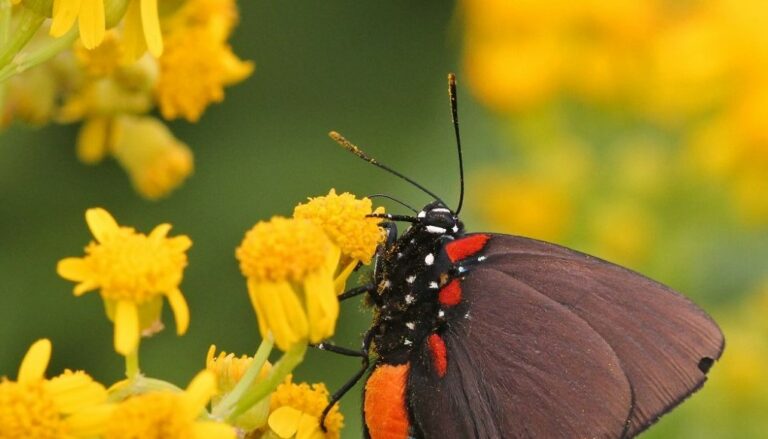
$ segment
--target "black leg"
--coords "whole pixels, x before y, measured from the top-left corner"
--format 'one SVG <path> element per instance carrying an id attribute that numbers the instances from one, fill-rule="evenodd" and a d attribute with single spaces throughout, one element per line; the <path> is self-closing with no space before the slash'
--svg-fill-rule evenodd
<path id="1" fill-rule="evenodd" d="M 343 293 L 338 296 L 338 300 L 341 301 L 363 294 L 370 292 L 376 291 L 376 286 L 372 284 L 365 285 L 353 288 Z"/>
<path id="2" fill-rule="evenodd" d="M 346 353 L 336 352 L 343 355 L 358 356 L 362 357 L 362 362 L 360 370 L 337 391 L 332 395 L 329 403 L 324 409 L 320 418 L 320 425 L 323 432 L 327 432 L 325 421 L 328 414 L 333 407 L 364 375 L 369 368 L 370 364 L 369 353 L 369 348 L 374 334 L 369 330 L 364 337 L 362 348 L 359 352 L 333 346 L 334 349 L 338 349 Z"/>
<path id="3" fill-rule="evenodd" d="M 313 344 L 309 345 L 320 350 L 331 352 L 345 356 L 358 357 L 362 358 L 367 356 L 367 354 L 361 350 L 355 350 L 337 346 L 326 342 L 323 342 L 318 344 Z"/>

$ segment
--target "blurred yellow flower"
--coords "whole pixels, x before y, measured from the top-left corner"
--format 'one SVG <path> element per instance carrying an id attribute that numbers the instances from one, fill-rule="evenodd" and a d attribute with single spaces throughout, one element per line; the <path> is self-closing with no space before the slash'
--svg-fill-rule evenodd
<path id="1" fill-rule="evenodd" d="M 124 356 L 134 354 L 138 347 L 141 333 L 148 336 L 159 327 L 163 295 L 167 298 L 176 319 L 177 334 L 185 334 L 189 321 L 189 311 L 185 300 L 179 288 L 187 261 L 186 251 L 192 244 L 189 238 L 183 235 L 169 238 L 170 224 L 160 224 L 148 235 L 138 233 L 132 228 L 120 226 L 105 209 L 94 208 L 86 210 L 86 220 L 95 240 L 86 247 L 84 257 L 69 257 L 58 262 L 57 271 L 63 278 L 77 282 L 73 293 L 78 296 L 98 288 L 105 303 L 107 315 L 115 324 L 114 343 L 116 351 Z"/>
<path id="2" fill-rule="evenodd" d="M 251 301 L 257 316 L 262 337 L 266 337 L 270 331 L 274 334 L 276 345 L 286 352 L 297 343 L 318 342 L 333 335 L 339 310 L 334 284 L 334 275 L 340 256 L 340 250 L 325 234 L 322 228 L 309 220 L 291 219 L 275 217 L 269 221 L 257 223 L 246 235 L 236 252 L 241 271 L 246 278 Z"/>
<path id="3" fill-rule="evenodd" d="M 601 205 L 590 214 L 590 229 L 592 246 L 590 252 L 600 257 L 622 265 L 635 267 L 644 262 L 654 245 L 655 229 L 652 216 L 647 213 L 640 204 L 629 201 L 612 200 Z"/>
<path id="4" fill-rule="evenodd" d="M 100 384 L 95 382 L 86 373 L 67 371 L 55 378 L 46 381 L 44 374 L 49 362 L 51 353 L 51 342 L 46 339 L 40 339 L 32 345 L 23 358 L 16 382 L 3 378 L 0 383 L 0 439 L 34 438 L 47 439 L 65 439 L 89 438 L 100 434 L 112 407 L 107 405 L 107 390 Z"/>
<path id="5" fill-rule="evenodd" d="M 291 382 L 290 375 L 283 384 L 279 385 L 273 394 L 268 424 L 272 432 L 281 439 L 338 439 L 343 425 L 343 417 L 337 404 L 331 409 L 325 421 L 326 433 L 322 431 L 319 424 L 322 413 L 329 402 L 329 394 L 324 384 L 318 383 L 311 385 L 304 383 L 297 384 Z"/>
<path id="6" fill-rule="evenodd" d="M 130 0 L 124 19 L 124 39 L 127 58 L 131 60 L 136 60 L 148 50 L 150 54 L 157 58 L 163 53 L 163 37 L 161 31 L 157 0 Z"/>
<path id="7" fill-rule="evenodd" d="M 53 13 L 50 34 L 55 37 L 61 37 L 67 33 L 72 27 L 76 21 L 78 21 L 80 38 L 84 46 L 89 49 L 96 48 L 102 41 L 106 31 L 106 24 L 104 0 L 53 0 Z"/>
<path id="8" fill-rule="evenodd" d="M 159 120 L 149 117 L 123 116 L 114 120 L 110 139 L 112 152 L 116 159 L 129 175 L 134 186 L 141 195 L 152 200 L 164 197 L 183 183 L 193 170 L 193 155 L 188 146 L 175 138 L 167 127 Z"/>
<path id="9" fill-rule="evenodd" d="M 383 232 L 379 225 L 381 219 L 366 217 L 372 213 L 381 214 L 385 212 L 381 206 L 373 210 L 371 200 L 367 198 L 357 199 L 351 193 L 336 194 L 335 190 L 331 189 L 328 195 L 310 198 L 309 202 L 295 206 L 293 217 L 299 219 L 307 219 L 321 226 L 327 235 L 341 249 L 341 259 L 339 265 L 339 271 L 336 275 L 336 284 L 337 292 L 343 292 L 345 282 L 358 263 L 369 264 L 379 243 L 383 242 L 384 236 Z"/>
<path id="10" fill-rule="evenodd" d="M 200 419 L 205 411 L 205 407 L 216 390 L 214 374 L 208 371 L 201 371 L 191 382 L 184 392 L 150 392 L 130 397 L 117 406 L 108 420 L 103 439 L 186 439 L 190 438 L 209 439 L 233 439 L 237 437 L 235 429 L 227 424 Z"/>
<path id="11" fill-rule="evenodd" d="M 526 175 L 504 176 L 492 173 L 485 173 L 482 178 L 490 183 L 478 185 L 484 189 L 475 195 L 479 200 L 480 212 L 496 227 L 503 231 L 550 241 L 557 241 L 562 238 L 571 222 L 572 210 L 571 200 L 567 190 L 551 180 Z"/>
<path id="12" fill-rule="evenodd" d="M 191 122 L 196 122 L 209 104 L 216 102 L 221 102 L 224 97 L 224 87 L 242 81 L 252 73 L 254 67 L 252 63 L 240 60 L 232 51 L 228 44 L 206 28 L 193 27 L 187 30 L 175 32 L 168 37 L 165 53 L 159 58 L 161 75 L 155 89 L 155 94 L 161 113 L 165 119 L 173 119 L 183 117 Z"/>

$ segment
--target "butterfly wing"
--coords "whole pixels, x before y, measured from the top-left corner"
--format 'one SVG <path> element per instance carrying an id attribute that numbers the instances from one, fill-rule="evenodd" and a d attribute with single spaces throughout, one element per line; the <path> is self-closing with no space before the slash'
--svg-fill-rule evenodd
<path id="1" fill-rule="evenodd" d="M 447 369 L 443 377 L 439 377 L 428 344 L 414 350 L 411 357 L 408 387 L 408 401 L 417 437 L 446 439 L 459 438 L 495 439 L 510 438 L 602 438 L 619 436 L 625 429 L 632 403 L 629 383 L 613 350 L 586 322 L 564 306 L 506 274 L 491 268 L 479 267 L 469 274 L 461 285 L 471 316 L 454 321 L 441 336 L 446 345 Z"/>
<path id="2" fill-rule="evenodd" d="M 422 368 L 413 373 L 432 383 L 432 394 L 441 394 L 443 405 L 469 405 L 498 404 L 497 413 L 508 413 L 513 419 L 498 424 L 505 429 L 514 428 L 514 423 L 535 426 L 573 415 L 570 411 L 550 411 L 552 421 L 529 411 L 530 395 L 534 396 L 534 404 L 540 404 L 539 399 L 561 398 L 560 389 L 564 384 L 555 377 L 529 381 L 522 389 L 509 386 L 520 369 L 534 367 L 567 369 L 584 367 L 583 363 L 569 364 L 574 359 L 560 356 L 560 337 L 571 330 L 572 349 L 583 352 L 593 348 L 594 342 L 584 343 L 578 340 L 582 334 L 591 341 L 593 331 L 612 349 L 630 385 L 631 402 L 625 429 L 618 429 L 605 437 L 631 437 L 642 431 L 700 387 L 706 379 L 707 370 L 720 356 L 724 346 L 723 334 L 713 320 L 689 300 L 665 286 L 629 270 L 593 257 L 548 243 L 515 236 L 492 235 L 482 253 L 488 258 L 461 283 L 473 319 L 451 327 L 445 341 L 458 366 L 483 370 L 483 386 L 494 389 L 484 399 L 466 397 L 466 371 L 449 371 L 442 383 Z M 581 327 L 547 312 L 551 323 L 525 328 L 537 307 L 522 313 L 514 310 L 521 305 L 520 295 L 534 297 L 527 288 L 561 306 L 573 319 L 585 323 Z M 540 343 L 543 360 L 534 359 L 534 366 L 524 364 L 515 366 L 510 363 L 531 361 L 532 355 L 521 355 L 514 349 L 531 349 L 509 340 L 508 333 L 521 333 L 537 329 L 543 333 L 520 341 Z M 588 400 L 605 398 L 606 390 L 601 383 L 587 381 L 594 391 L 581 404 L 583 416 L 593 413 Z M 419 399 L 415 397 L 412 410 L 417 421 L 428 419 Z M 504 359 L 503 350 L 509 350 L 514 360 Z M 569 437 L 588 437 L 575 430 Z M 532 436 L 524 433 L 520 437 Z"/>

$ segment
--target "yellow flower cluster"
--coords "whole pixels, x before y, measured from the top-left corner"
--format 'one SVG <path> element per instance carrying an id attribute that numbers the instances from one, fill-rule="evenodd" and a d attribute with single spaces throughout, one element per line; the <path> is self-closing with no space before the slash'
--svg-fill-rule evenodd
<path id="1" fill-rule="evenodd" d="M 170 224 L 157 225 L 148 235 L 118 224 L 106 210 L 97 207 L 86 211 L 86 221 L 95 239 L 85 247 L 85 256 L 61 259 L 56 270 L 63 278 L 77 282 L 73 292 L 78 296 L 97 289 L 105 303 L 107 315 L 115 324 L 114 349 L 125 357 L 127 378 L 107 388 L 81 371 L 64 373 L 50 380 L 43 377 L 51 355 L 51 343 L 46 339 L 34 343 L 22 361 L 16 381 L 0 377 L 0 439 L 31 438 L 69 439 L 194 438 L 231 439 L 245 435 L 253 439 L 338 439 L 344 421 L 336 404 L 328 415 L 323 432 L 319 420 L 330 399 L 324 384 L 293 384 L 291 372 L 303 359 L 307 340 L 319 340 L 333 333 L 338 311 L 334 278 L 338 276 L 340 255 L 357 262 L 356 256 L 369 259 L 381 237 L 377 218 L 367 217 L 372 211 L 370 200 L 358 200 L 349 194 L 336 195 L 333 190 L 328 196 L 312 199 L 305 219 L 274 218 L 269 222 L 258 224 L 249 232 L 237 252 L 265 338 L 254 356 L 228 354 L 210 346 L 203 369 L 183 391 L 171 383 L 142 375 L 138 367 L 139 336 L 148 336 L 162 329 L 161 312 L 164 297 L 168 299 L 176 320 L 178 333 L 183 335 L 189 324 L 188 306 L 179 288 L 191 241 L 187 236 L 168 237 Z M 354 223 L 349 231 L 374 235 L 360 237 L 360 241 L 328 238 L 346 223 L 335 221 L 337 216 Z M 287 351 L 274 365 L 267 360 L 275 342 Z M 344 241 L 343 249 L 334 243 Z"/>
<path id="2" fill-rule="evenodd" d="M 333 335 L 339 308 L 337 295 L 343 291 L 347 278 L 359 263 L 369 263 L 376 248 L 383 238 L 378 219 L 367 217 L 373 212 L 381 213 L 382 209 L 373 210 L 370 199 L 359 200 L 349 193 L 338 195 L 332 189 L 327 196 L 310 199 L 308 203 L 297 206 L 293 218 L 274 217 L 270 221 L 257 223 L 246 235 L 236 253 L 242 273 L 246 278 L 251 302 L 258 317 L 261 334 L 265 338 L 271 331 L 279 348 L 286 351 L 296 344 L 310 342 L 317 343 Z"/>
<path id="3" fill-rule="evenodd" d="M 56 39 L 33 33 L 37 28 L 31 25 L 29 35 L 15 35 L 21 47 L 29 40 L 31 55 L 24 51 L 0 55 L 0 97 L 0 127 L 17 120 L 35 124 L 82 122 L 77 141 L 78 156 L 85 164 L 94 164 L 109 156 L 113 156 L 129 175 L 136 190 L 146 198 L 157 199 L 167 195 L 181 184 L 193 172 L 193 156 L 187 145 L 175 138 L 161 120 L 147 115 L 155 106 L 165 120 L 182 118 L 196 123 L 207 107 L 224 99 L 224 88 L 242 81 L 252 73 L 254 64 L 238 59 L 227 42 L 238 20 L 238 11 L 234 0 L 185 0 L 158 7 L 157 0 L 53 0 L 50 32 Z M 12 10 L 20 21 L 45 9 L 45 1 L 22 0 L 21 5 Z M 37 25 L 43 25 L 44 15 L 40 15 Z M 29 67 L 47 61 L 34 69 Z M 152 56 L 143 56 L 148 49 Z"/>
<path id="4" fill-rule="evenodd" d="M 592 112 L 598 118 L 618 118 L 642 130 L 650 127 L 663 133 L 676 152 L 670 159 L 693 170 L 693 174 L 723 184 L 741 220 L 750 225 L 765 225 L 768 221 L 768 135 L 764 121 L 768 111 L 768 44 L 762 24 L 768 20 L 768 4 L 759 1 L 711 0 L 688 2 L 646 0 L 592 1 L 570 2 L 563 0 L 523 1 L 487 0 L 464 0 L 461 8 L 466 26 L 464 62 L 471 91 L 486 105 L 513 118 L 523 134 L 522 143 L 538 148 L 553 139 L 530 136 L 531 118 L 538 134 L 545 128 L 569 136 L 583 120 L 562 109 L 576 104 L 582 114 Z M 618 128 L 608 123 L 595 130 L 610 133 Z M 590 132 L 589 144 L 601 137 Z"/>

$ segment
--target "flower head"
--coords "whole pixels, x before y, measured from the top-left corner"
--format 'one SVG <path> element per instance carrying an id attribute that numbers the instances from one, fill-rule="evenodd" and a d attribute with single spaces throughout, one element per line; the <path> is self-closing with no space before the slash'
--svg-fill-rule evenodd
<path id="1" fill-rule="evenodd" d="M 325 420 L 326 434 L 320 429 L 320 418 L 329 401 L 329 394 L 324 384 L 320 383 L 309 385 L 305 383 L 296 384 L 291 382 L 290 375 L 284 383 L 280 385 L 272 395 L 271 410 L 268 422 L 269 427 L 279 438 L 284 439 L 294 438 L 299 439 L 338 439 L 343 425 L 343 416 L 340 412 L 338 404 L 334 405 Z"/>
<path id="2" fill-rule="evenodd" d="M 237 436 L 233 427 L 218 422 L 199 420 L 200 416 L 209 400 L 216 390 L 215 374 L 204 370 L 195 377 L 184 392 L 150 392 L 128 398 L 117 406 L 108 420 L 104 434 L 104 439 L 131 439 L 135 438 L 152 439 L 185 439 L 190 438 L 233 439 Z"/>
<path id="3" fill-rule="evenodd" d="M 183 334 L 188 327 L 189 313 L 186 302 L 179 288 L 187 261 L 186 251 L 192 244 L 187 236 L 166 237 L 171 227 L 168 223 L 159 225 L 148 235 L 136 232 L 133 228 L 119 226 L 113 217 L 104 209 L 94 208 L 86 210 L 86 221 L 96 240 L 90 243 L 85 249 L 86 255 L 80 258 L 72 257 L 60 260 L 57 269 L 60 276 L 78 283 L 73 292 L 78 296 L 98 288 L 106 306 L 108 316 L 115 324 L 115 350 L 124 355 L 132 354 L 138 346 L 140 333 L 157 327 L 159 322 L 163 295 L 167 298 L 174 313 L 178 334 Z"/>
<path id="4" fill-rule="evenodd" d="M 167 127 L 159 120 L 149 117 L 123 116 L 115 119 L 112 128 L 111 138 L 113 155 L 129 174 L 136 190 L 145 197 L 152 200 L 164 197 L 183 183 L 193 170 L 193 155 L 188 146 L 175 138 Z"/>
<path id="5" fill-rule="evenodd" d="M 325 234 L 320 226 L 308 220 L 275 217 L 269 221 L 257 223 L 247 234 L 236 252 L 242 273 L 246 277 L 250 297 L 258 317 L 261 334 L 265 337 L 271 331 L 279 348 L 285 351 L 296 344 L 308 341 L 318 342 L 332 335 L 338 315 L 339 305 L 336 297 L 333 277 L 339 258 L 340 251 Z"/>
<path id="6" fill-rule="evenodd" d="M 348 276 L 358 263 L 369 264 L 379 243 L 383 240 L 384 236 L 379 225 L 380 219 L 367 216 L 373 213 L 380 214 L 384 212 L 383 208 L 372 209 L 372 202 L 369 198 L 357 199 L 350 193 L 336 194 L 335 190 L 331 189 L 328 195 L 312 198 L 306 203 L 298 205 L 294 210 L 294 218 L 301 219 L 308 219 L 322 227 L 325 232 L 340 249 L 342 254 L 342 259 L 340 263 L 340 272 L 337 281 L 337 293 L 341 291 Z"/>
<path id="7" fill-rule="evenodd" d="M 61 375 L 49 380 L 45 379 L 44 374 L 50 359 L 51 345 L 50 340 L 42 339 L 32 345 L 23 359 L 16 382 L 3 378 L 0 383 L 0 439 L 25 438 L 53 439 L 60 438 L 86 438 L 99 434 L 111 408 L 107 404 L 107 390 L 83 372 L 66 371 Z"/>

